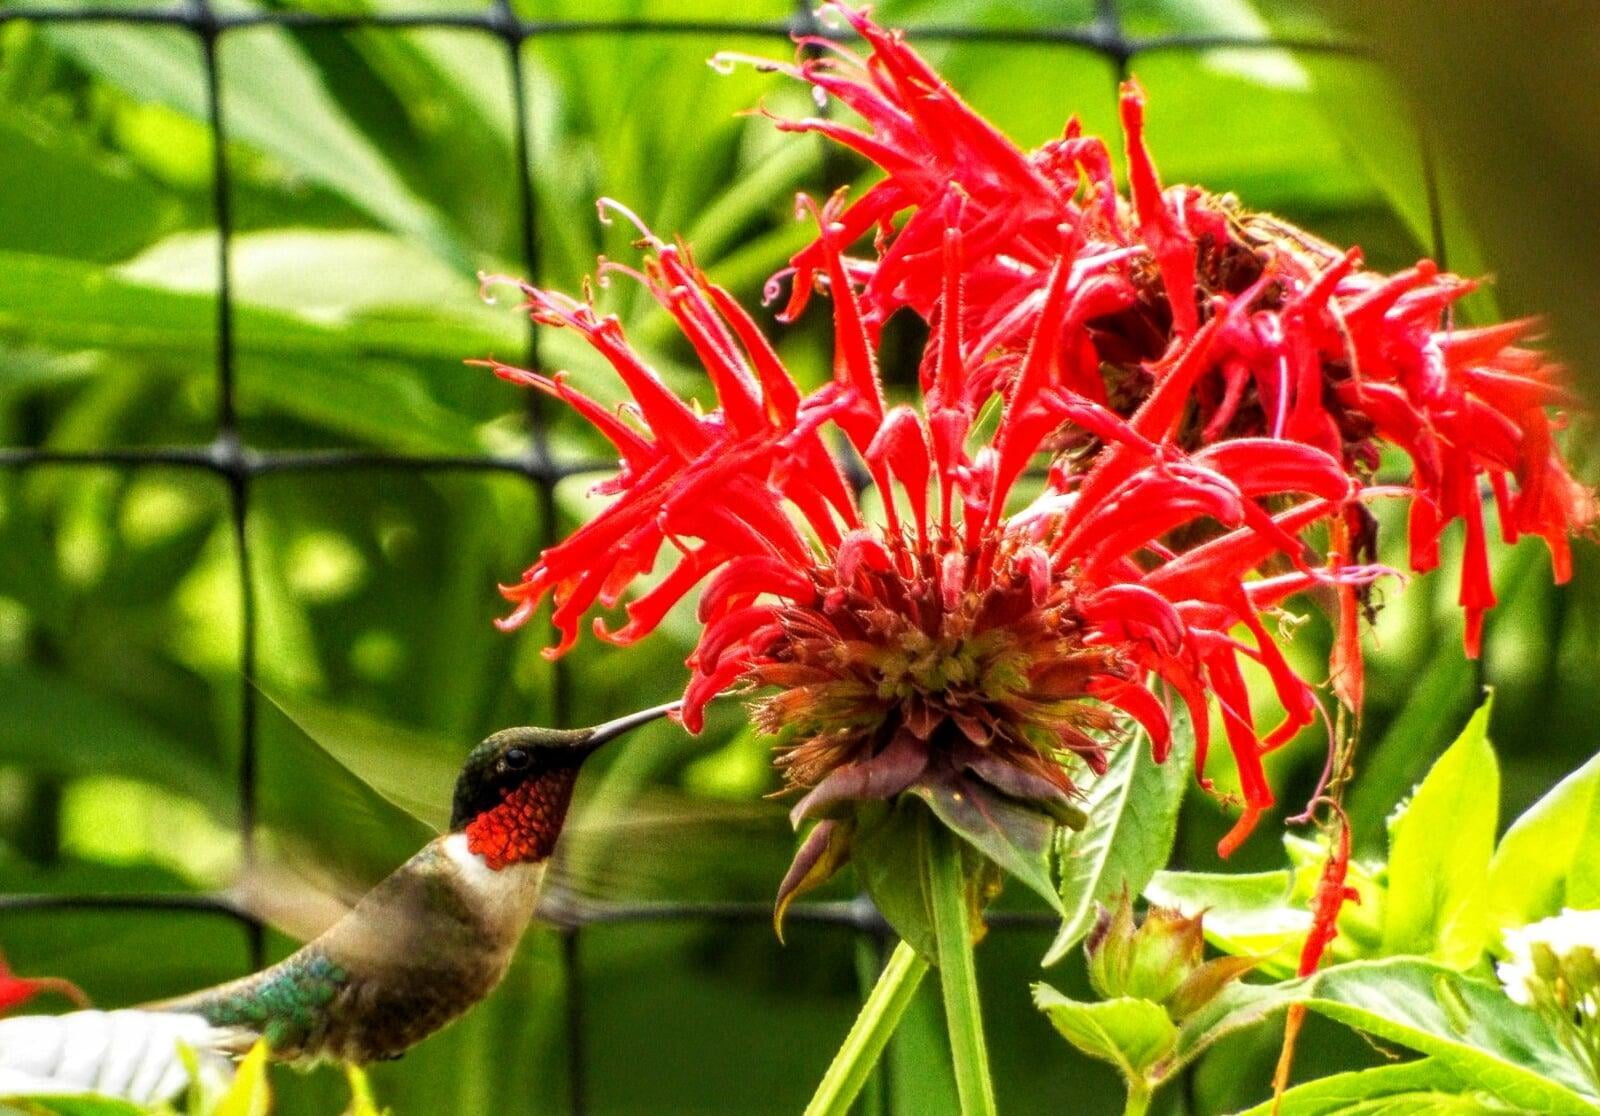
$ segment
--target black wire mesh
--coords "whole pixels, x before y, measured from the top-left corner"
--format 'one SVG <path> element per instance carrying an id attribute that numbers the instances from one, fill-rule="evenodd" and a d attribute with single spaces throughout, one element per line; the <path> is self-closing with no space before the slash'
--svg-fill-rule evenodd
<path id="1" fill-rule="evenodd" d="M 531 118 L 523 75 L 522 47 L 533 40 L 562 36 L 682 35 L 700 37 L 840 37 L 840 32 L 824 25 L 804 0 L 789 19 L 747 21 L 616 19 L 587 21 L 520 18 L 508 0 L 496 0 L 482 12 L 400 12 L 343 14 L 308 11 L 219 12 L 206 0 L 147 7 L 32 7 L 0 11 L 0 23 L 160 26 L 188 31 L 200 43 L 212 157 L 211 193 L 217 238 L 215 434 L 210 444 L 80 451 L 0 446 L 0 468 L 21 469 L 49 466 L 191 469 L 219 477 L 226 486 L 238 567 L 240 748 L 237 791 L 240 838 L 246 864 L 253 855 L 259 751 L 255 666 L 258 641 L 248 522 L 253 481 L 270 474 L 379 470 L 502 473 L 524 477 L 536 494 L 545 546 L 556 541 L 555 489 L 559 480 L 610 468 L 603 460 L 558 460 L 552 455 L 540 397 L 530 392 L 526 416 L 531 446 L 524 456 L 406 454 L 358 449 L 258 450 L 245 443 L 237 411 L 231 270 L 233 225 L 226 117 L 222 103 L 218 44 L 229 33 L 264 26 L 292 29 L 437 29 L 477 32 L 502 44 L 511 81 L 520 263 L 528 277 L 540 274 L 536 205 L 530 162 Z M 1025 44 L 1088 49 L 1111 63 L 1116 83 L 1127 76 L 1132 59 L 1161 51 L 1286 50 L 1362 58 L 1362 46 L 1339 39 L 1172 33 L 1139 36 L 1126 32 L 1118 0 L 1096 0 L 1094 19 L 1086 25 L 1010 28 L 938 23 L 908 26 L 913 42 Z M 246 932 L 253 966 L 264 963 L 265 927 L 225 894 L 152 895 L 0 894 L 0 912 L 92 910 L 203 912 L 236 921 Z M 772 912 L 765 903 L 649 902 L 586 906 L 579 921 L 589 924 L 676 921 L 766 923 Z M 580 926 L 562 932 L 570 1112 L 584 1111 Z M 798 903 L 788 913 L 789 922 L 845 928 L 870 940 L 880 961 L 892 941 L 892 932 L 868 898 L 861 896 L 849 901 Z M 1442 264 L 1446 258 L 1444 224 L 1434 161 L 1421 135 L 1417 142 L 1429 209 L 1432 256 Z M 999 912 L 988 920 L 996 929 L 1053 927 L 1049 912 Z M 557 724 L 567 723 L 568 673 L 559 660 L 554 666 L 554 709 Z M 538 331 L 530 326 L 525 351 L 528 367 L 540 367 Z"/>

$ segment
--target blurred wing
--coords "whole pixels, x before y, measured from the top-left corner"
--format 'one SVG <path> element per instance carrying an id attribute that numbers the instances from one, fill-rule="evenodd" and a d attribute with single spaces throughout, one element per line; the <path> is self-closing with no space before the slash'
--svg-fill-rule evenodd
<path id="1" fill-rule="evenodd" d="M 678 903 L 768 902 L 793 852 L 793 836 L 783 809 L 769 802 L 741 802 L 693 797 L 666 790 L 654 790 L 602 815 L 576 807 L 546 872 L 538 915 L 545 922 L 568 927 L 602 919 L 627 906 Z"/>
<path id="2" fill-rule="evenodd" d="M 255 690 L 280 717 L 298 730 L 298 737 L 338 764 L 383 800 L 438 833 L 447 829 L 454 784 L 467 750 L 462 744 L 394 725 L 368 715 L 285 694 L 272 694 L 253 682 Z"/>
<path id="3" fill-rule="evenodd" d="M 436 835 L 451 795 L 456 759 L 462 748 L 375 721 L 369 717 L 267 692 L 256 685 L 260 699 L 257 727 L 261 744 L 257 796 L 257 840 L 254 860 L 237 878 L 229 894 L 240 907 L 297 940 L 309 940 L 342 916 L 360 897 Z"/>

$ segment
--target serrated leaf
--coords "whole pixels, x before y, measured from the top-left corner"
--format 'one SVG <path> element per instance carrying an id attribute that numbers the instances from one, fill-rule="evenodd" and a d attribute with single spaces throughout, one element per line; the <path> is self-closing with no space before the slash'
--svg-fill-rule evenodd
<path id="1" fill-rule="evenodd" d="M 1179 1031 L 1161 1006 L 1153 1001 L 1123 996 L 1093 1003 L 1071 1000 L 1047 984 L 1034 984 L 1034 1002 L 1049 1018 L 1058 1031 L 1076 1048 L 1092 1057 L 1112 1063 L 1129 1080 L 1143 1080 L 1148 1070 L 1173 1050 Z"/>
<path id="2" fill-rule="evenodd" d="M 1403 1064 L 1380 1066 L 1318 1079 L 1284 1092 L 1279 1106 L 1270 1100 L 1238 1114 L 1238 1116 L 1426 1116 L 1432 1112 L 1447 1116 L 1507 1116 L 1512 1110 L 1469 1088 L 1455 1073 L 1437 1059 L 1421 1059 Z"/>
<path id="3" fill-rule="evenodd" d="M 1486 889 L 1488 896 L 1487 924 L 1492 931 L 1525 924 L 1558 913 L 1564 907 L 1589 910 L 1600 905 L 1600 755 L 1558 783 L 1510 826 L 1491 859 Z"/>
<path id="4" fill-rule="evenodd" d="M 1465 968 L 1478 962 L 1487 941 L 1487 897 L 1484 881 L 1493 849 L 1498 816 L 1499 780 L 1498 765 L 1486 732 L 1492 703 L 1486 701 L 1420 784 L 1412 800 L 1393 822 L 1382 949 L 1386 955 L 1427 955 L 1454 967 Z"/>
<path id="5" fill-rule="evenodd" d="M 1107 772 L 1089 785 L 1083 805 L 1089 821 L 1080 831 L 1062 830 L 1059 845 L 1060 900 L 1064 912 L 1062 926 L 1044 959 L 1045 966 L 1056 963 L 1079 943 L 1092 925 L 1096 903 L 1109 903 L 1125 889 L 1131 894 L 1139 893 L 1167 860 L 1175 837 L 1177 817 L 1193 760 L 1193 737 L 1186 717 L 1173 724 L 1173 747 L 1164 764 L 1157 764 L 1151 756 L 1148 739 L 1142 733 L 1115 753 Z"/>
<path id="6" fill-rule="evenodd" d="M 1431 1056 L 1470 1088 L 1488 1093 L 1515 1110 L 1557 1116 L 1593 1116 L 1600 1111 L 1600 1098 L 1546 1021 L 1533 1010 L 1511 1002 L 1497 986 L 1466 978 L 1448 967 L 1419 959 L 1399 958 L 1382 961 L 1361 961 L 1332 967 L 1304 980 L 1272 985 L 1234 985 L 1182 1026 L 1174 1064 L 1192 1059 L 1226 1035 L 1259 1022 L 1295 1003 L 1377 1038 Z"/>

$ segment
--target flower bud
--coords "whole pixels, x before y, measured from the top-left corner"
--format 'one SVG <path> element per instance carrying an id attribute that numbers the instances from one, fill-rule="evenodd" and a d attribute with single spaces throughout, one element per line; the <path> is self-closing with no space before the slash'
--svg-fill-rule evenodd
<path id="1" fill-rule="evenodd" d="M 1211 999 L 1224 985 L 1249 970 L 1256 962 L 1249 958 L 1226 958 L 1203 964 L 1204 941 L 1201 917 L 1190 918 L 1174 908 L 1150 907 L 1141 922 L 1135 922 L 1130 898 L 1125 893 L 1114 908 L 1101 907 L 1085 944 L 1090 984 L 1102 998 L 1132 997 L 1161 1003 L 1175 1019 L 1181 1018 Z"/>
<path id="2" fill-rule="evenodd" d="M 1553 985 L 1561 973 L 1560 959 L 1550 945 L 1544 942 L 1532 942 L 1529 954 L 1535 976 L 1545 982 Z"/>

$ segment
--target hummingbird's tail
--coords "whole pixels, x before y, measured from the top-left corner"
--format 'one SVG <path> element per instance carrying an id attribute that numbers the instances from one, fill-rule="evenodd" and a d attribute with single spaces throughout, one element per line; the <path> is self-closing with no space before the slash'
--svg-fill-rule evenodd
<path id="1" fill-rule="evenodd" d="M 174 1098 L 190 1084 L 191 1075 L 181 1052 L 186 1047 L 193 1051 L 203 1084 L 220 1084 L 232 1076 L 232 1062 L 247 1050 L 254 1036 L 242 1028 L 218 1027 L 197 1015 L 137 1009 L 110 1011 L 83 1010 L 61 1015 L 22 1016 L 0 1020 L 0 1096 L 91 1094 L 114 1097 L 142 1104 L 157 1104 Z"/>

